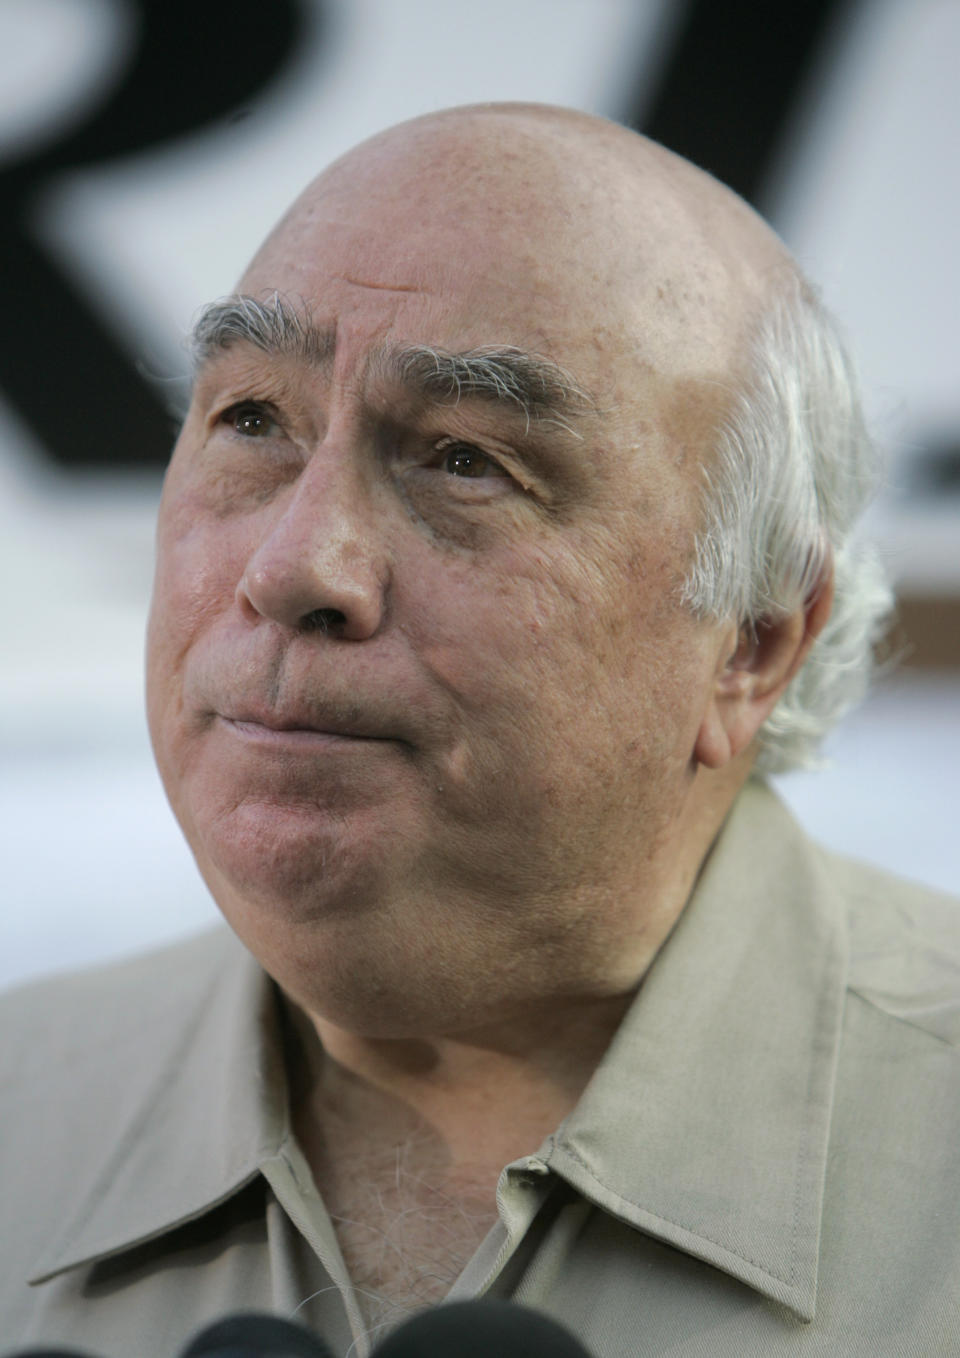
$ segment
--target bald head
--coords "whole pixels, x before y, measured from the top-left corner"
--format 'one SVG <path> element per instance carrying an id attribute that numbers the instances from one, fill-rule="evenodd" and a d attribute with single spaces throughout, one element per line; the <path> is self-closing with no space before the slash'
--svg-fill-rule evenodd
<path id="1" fill-rule="evenodd" d="M 338 160 L 310 185 L 279 224 L 253 263 L 254 277 L 270 271 L 278 258 L 307 260 L 319 241 L 368 225 L 356 266 L 380 286 L 415 286 L 436 277 L 452 235 L 459 249 L 449 261 L 449 285 L 460 283 L 465 259 L 487 289 L 539 294 L 543 338 L 548 338 L 556 312 L 576 313 L 601 345 L 613 344 L 662 373 L 686 376 L 730 370 L 753 319 L 795 270 L 780 240 L 751 208 L 716 180 L 650 140 L 608 121 L 571 110 L 528 104 L 492 104 L 452 109 L 418 118 L 376 135 Z M 384 250 L 383 227 L 393 228 L 391 249 Z"/>

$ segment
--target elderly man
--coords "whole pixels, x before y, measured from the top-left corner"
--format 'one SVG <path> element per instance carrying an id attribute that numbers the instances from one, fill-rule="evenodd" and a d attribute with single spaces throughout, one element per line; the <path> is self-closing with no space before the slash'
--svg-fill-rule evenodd
<path id="1" fill-rule="evenodd" d="M 532 106 L 483 106 L 422 118 L 374 138 L 321 174 L 280 222 L 231 296 L 207 309 L 196 326 L 196 388 L 163 491 L 149 648 L 148 716 L 164 784 L 205 878 L 232 929 L 122 966 L 34 987 L 7 1005 L 21 1077 L 6 1078 L 8 1259 L 2 1277 L 7 1343 L 69 1342 L 111 1355 L 171 1356 L 201 1324 L 245 1306 L 297 1317 L 341 1355 L 368 1354 L 384 1332 L 414 1309 L 487 1291 L 557 1316 L 600 1358 L 652 1355 L 936 1354 L 960 1351 L 958 929 L 953 904 L 818 852 L 755 774 L 801 761 L 858 689 L 887 590 L 847 539 L 872 479 L 870 457 L 842 349 L 782 245 L 751 210 L 708 176 L 628 131 L 577 113 Z"/>

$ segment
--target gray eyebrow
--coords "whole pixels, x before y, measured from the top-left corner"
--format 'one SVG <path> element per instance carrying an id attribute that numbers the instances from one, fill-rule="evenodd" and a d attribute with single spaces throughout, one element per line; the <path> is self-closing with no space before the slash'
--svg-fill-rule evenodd
<path id="1" fill-rule="evenodd" d="M 553 359 L 512 346 L 482 346 L 458 353 L 426 345 L 386 347 L 374 356 L 374 368 L 427 400 L 456 406 L 463 399 L 474 399 L 517 409 L 529 427 L 536 423 L 553 424 L 578 437 L 568 421 L 598 409 L 596 399 Z M 315 365 L 331 361 L 336 341 L 335 330 L 314 327 L 305 310 L 276 293 L 265 301 L 240 293 L 212 302 L 201 311 L 192 331 L 191 348 L 195 369 L 239 341 L 251 344 L 266 353 L 292 355 Z"/>
<path id="2" fill-rule="evenodd" d="M 567 420 L 597 410 L 597 402 L 570 374 L 549 358 L 512 346 L 482 346 L 458 354 L 422 344 L 385 351 L 380 363 L 404 385 L 417 391 L 428 399 L 454 405 L 465 399 L 476 399 L 518 408 L 529 426 L 533 423 L 553 423 L 574 434 Z"/>
<path id="3" fill-rule="evenodd" d="M 246 342 L 267 353 L 287 354 L 314 363 L 322 363 L 332 358 L 335 341 L 334 330 L 321 330 L 311 324 L 304 311 L 275 293 L 269 299 L 262 301 L 246 294 L 234 294 L 207 305 L 201 312 L 193 328 L 190 346 L 195 368 L 238 342 Z"/>

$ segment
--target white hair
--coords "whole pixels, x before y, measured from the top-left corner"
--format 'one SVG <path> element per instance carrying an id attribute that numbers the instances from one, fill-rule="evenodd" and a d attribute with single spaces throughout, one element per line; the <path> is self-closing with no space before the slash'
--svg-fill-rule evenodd
<path id="1" fill-rule="evenodd" d="M 835 323 L 807 284 L 798 280 L 764 315 L 754 337 L 747 375 L 705 467 L 703 514 L 683 598 L 699 616 L 737 620 L 744 628 L 787 615 L 813 596 L 833 567 L 835 592 L 832 613 L 803 666 L 760 731 L 755 771 L 767 774 L 816 765 L 819 743 L 838 718 L 865 696 L 873 666 L 873 650 L 892 607 L 893 596 L 876 552 L 852 537 L 853 527 L 876 488 L 880 469 L 878 454 L 864 421 L 854 372 Z"/>

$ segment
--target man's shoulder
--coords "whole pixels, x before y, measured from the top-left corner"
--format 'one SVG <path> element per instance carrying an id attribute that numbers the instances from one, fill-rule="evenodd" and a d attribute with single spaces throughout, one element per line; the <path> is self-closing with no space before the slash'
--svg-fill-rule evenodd
<path id="1" fill-rule="evenodd" d="M 65 1072 L 94 1060 L 101 1063 L 150 1038 L 181 1030 L 187 1014 L 242 949 L 226 926 L 218 926 L 198 935 L 127 958 L 23 982 L 0 994 L 0 1025 L 5 1035 L 0 1063 L 0 1085 L 22 1073 L 35 1080 L 40 1064 L 54 1060 Z"/>
<path id="2" fill-rule="evenodd" d="M 760 873 L 768 898 L 793 907 L 811 928 L 817 917 L 845 940 L 847 995 L 869 1006 L 888 1040 L 894 1040 L 891 1025 L 908 1025 L 956 1053 L 960 1048 L 960 898 L 828 849 L 813 840 L 773 787 L 759 778 L 750 780 L 739 797 L 734 863 L 738 873 Z"/>
<path id="3" fill-rule="evenodd" d="M 903 878 L 866 863 L 823 851 L 823 861 L 832 883 L 845 901 L 850 940 L 848 990 L 888 1017 L 907 1023 L 960 1050 L 960 898 Z"/>
<path id="4" fill-rule="evenodd" d="M 16 1289 L 68 1249 L 61 1241 L 82 1240 L 76 1248 L 96 1253 L 142 1228 L 135 1204 L 152 1201 L 145 1193 L 152 1174 L 166 1174 L 169 1184 L 181 1183 L 198 1151 L 189 1129 L 203 1123 L 206 1113 L 198 1110 L 209 1088 L 211 1109 L 220 1109 L 218 1078 L 231 1059 L 230 1038 L 241 1024 L 241 1011 L 256 964 L 229 930 L 224 927 L 132 958 L 32 981 L 0 995 L 0 1127 L 0 1191 L 7 1219 L 15 1228 L 0 1258 Z M 91 1212 L 101 1212 L 98 1228 L 86 1239 L 84 1223 Z M 130 1180 L 141 1185 L 139 1193 L 116 1189 Z"/>

